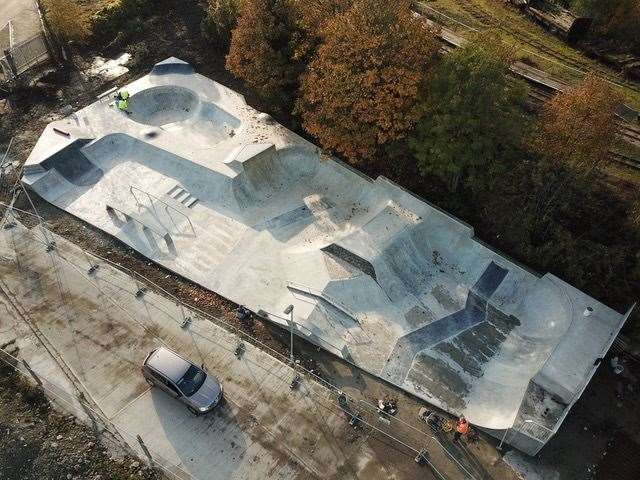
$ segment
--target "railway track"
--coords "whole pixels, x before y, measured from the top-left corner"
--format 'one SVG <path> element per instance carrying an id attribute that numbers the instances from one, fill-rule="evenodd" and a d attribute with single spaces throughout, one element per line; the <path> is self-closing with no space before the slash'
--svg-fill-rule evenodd
<path id="1" fill-rule="evenodd" d="M 611 82 L 624 84 L 625 87 L 640 93 L 640 86 L 629 83 L 617 76 L 611 74 L 608 70 L 580 60 L 567 55 L 541 42 L 534 36 L 516 28 L 512 28 L 478 5 L 472 0 L 459 0 L 463 7 L 476 21 L 479 25 L 485 28 L 493 27 L 504 31 L 524 44 L 528 45 L 537 51 L 544 53 L 543 55 L 551 58 L 561 64 L 566 65 L 578 71 L 575 76 L 581 76 L 581 74 L 587 71 L 593 70 L 597 71 L 598 75 Z"/>
<path id="2" fill-rule="evenodd" d="M 530 87 L 528 92 L 527 107 L 532 111 L 538 111 L 557 93 L 564 91 L 569 86 L 546 74 L 541 70 L 519 62 L 511 68 L 514 78 L 519 77 L 525 80 Z M 640 147 L 640 127 L 619 118 L 617 121 L 619 138 L 628 144 Z M 426 19 L 431 25 L 443 27 L 439 35 L 443 43 L 442 52 L 447 54 L 463 44 L 464 38 L 434 21 Z M 618 151 L 611 151 L 611 161 L 630 168 L 640 170 L 640 158 L 635 158 Z M 421 14 L 428 13 L 422 8 L 418 8 L 416 13 Z M 470 4 L 470 0 L 461 0 L 466 4 Z"/>
<path id="3" fill-rule="evenodd" d="M 636 170 L 640 170 L 640 159 L 633 158 L 623 153 L 611 150 L 611 160 L 615 163 L 629 167 Z"/>
<path id="4" fill-rule="evenodd" d="M 617 123 L 618 127 L 618 131 L 619 137 L 628 143 L 635 146 L 640 147 L 640 126 L 636 126 L 625 121 L 619 120 Z"/>

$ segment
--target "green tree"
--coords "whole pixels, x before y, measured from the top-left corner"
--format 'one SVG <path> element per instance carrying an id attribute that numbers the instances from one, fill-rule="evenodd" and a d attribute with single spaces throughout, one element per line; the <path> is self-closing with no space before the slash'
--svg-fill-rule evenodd
<path id="1" fill-rule="evenodd" d="M 448 183 L 450 190 L 455 191 L 462 185 L 475 189 L 485 186 L 508 161 L 512 160 L 521 142 L 524 117 L 523 105 L 526 99 L 526 89 L 521 83 L 513 81 L 509 76 L 509 68 L 513 55 L 512 49 L 500 41 L 498 35 L 492 34 L 487 38 L 474 38 L 463 47 L 448 55 L 433 72 L 428 81 L 428 90 L 424 104 L 424 116 L 418 124 L 409 144 L 422 172 L 435 174 Z"/>
<path id="2" fill-rule="evenodd" d="M 237 26 L 232 32 L 230 48 L 226 60 L 226 68 L 236 76 L 242 79 L 265 100 L 272 103 L 274 108 L 279 109 L 291 103 L 296 87 L 301 66 L 294 58 L 296 31 L 295 22 L 287 0 L 244 0 Z"/>
<path id="3" fill-rule="evenodd" d="M 374 158 L 380 147 L 402 138 L 412 129 L 420 115 L 419 100 L 427 70 L 435 60 L 439 45 L 433 32 L 429 31 L 421 20 L 412 14 L 408 1 L 391 2 L 384 0 L 354 0 L 353 6 L 329 20 L 323 30 L 323 41 L 310 63 L 302 79 L 297 107 L 304 129 L 318 139 L 323 147 L 339 152 L 352 162 Z"/>
<path id="4" fill-rule="evenodd" d="M 241 0 L 208 0 L 205 18 L 202 25 L 204 33 L 210 38 L 215 41 L 223 48 L 228 48 L 230 43 L 232 30 L 236 27 L 240 10 Z"/>

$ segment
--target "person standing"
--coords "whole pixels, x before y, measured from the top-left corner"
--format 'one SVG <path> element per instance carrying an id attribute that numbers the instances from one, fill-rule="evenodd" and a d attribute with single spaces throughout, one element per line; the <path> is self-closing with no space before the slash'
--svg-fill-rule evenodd
<path id="1" fill-rule="evenodd" d="M 129 92 L 126 90 L 120 90 L 117 95 L 116 98 L 116 104 L 118 109 L 127 113 L 128 113 L 127 108 L 128 110 L 129 100 Z"/>
<path id="2" fill-rule="evenodd" d="M 454 442 L 459 442 L 461 436 L 466 436 L 470 430 L 470 426 L 468 422 L 464 416 L 461 416 L 458 420 L 456 424 L 456 430 L 454 434 Z"/>

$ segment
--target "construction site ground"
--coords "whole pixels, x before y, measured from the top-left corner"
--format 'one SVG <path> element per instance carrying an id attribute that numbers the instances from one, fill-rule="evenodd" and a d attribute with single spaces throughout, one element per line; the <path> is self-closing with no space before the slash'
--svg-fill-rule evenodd
<path id="1" fill-rule="evenodd" d="M 623 400 L 616 400 L 616 390 L 633 382 L 615 376 L 609 368 L 602 367 L 598 372 L 560 431 L 542 452 L 540 461 L 558 472 L 561 479 L 591 478 L 604 479 L 630 479 L 623 472 L 638 471 L 637 457 L 631 453 L 638 450 L 640 442 L 637 430 L 629 427 L 639 422 L 640 398 L 637 392 L 626 391 Z M 257 321 L 247 325 L 240 325 L 233 315 L 235 306 L 223 299 L 157 267 L 111 238 L 46 203 L 34 198 L 35 205 L 51 230 L 90 251 L 106 257 L 149 278 L 179 298 L 244 329 L 265 344 L 283 353 L 288 349 L 288 334 L 272 325 Z M 77 108 L 88 104 L 100 93 L 115 84 L 84 76 L 80 73 L 89 64 L 94 53 L 90 51 L 84 57 L 75 57 L 76 68 L 55 73 L 32 88 L 24 90 L 14 98 L 14 109 L 2 112 L 12 127 L 1 132 L 7 137 L 0 140 L 6 146 L 11 135 L 15 135 L 10 157 L 18 165 L 24 161 L 47 122 L 60 117 L 67 106 Z M 189 7 L 184 9 L 184 18 L 169 17 L 154 20 L 146 26 L 157 33 L 153 54 L 145 54 L 144 49 L 150 46 L 144 41 L 135 43 L 134 48 L 143 51 L 141 64 L 132 65 L 132 72 L 114 83 L 126 83 L 145 71 L 156 61 L 172 54 L 177 45 L 184 53 L 184 58 L 192 62 L 204 74 L 239 91 L 244 91 L 243 87 L 223 69 L 223 59 L 204 58 L 203 53 L 208 46 L 203 42 L 193 42 L 200 18 L 192 17 Z M 419 401 L 363 373 L 337 358 L 303 342 L 297 342 L 295 352 L 304 365 L 350 394 L 358 393 L 371 402 L 385 395 L 396 397 L 400 406 L 399 417 L 415 426 L 422 428 L 416 417 Z M 487 454 L 476 453 L 488 471 L 496 451 L 487 446 Z M 5 403 L 9 407 L 2 410 L 0 423 L 8 425 L 8 414 L 18 407 Z M 15 206 L 30 210 L 29 201 L 21 194 Z M 11 200 L 10 189 L 5 187 L 1 193 L 2 201 Z M 636 376 L 640 374 L 637 365 L 629 363 L 627 370 Z M 625 172 L 629 182 L 637 182 L 636 172 Z M 258 100 L 247 95 L 250 104 L 260 106 Z M 14 438 L 20 438 L 17 427 L 11 430 Z M 31 226 L 36 224 L 26 217 L 22 220 Z M 291 123 L 285 118 L 277 119 L 286 125 Z M 390 446 L 380 446 L 388 454 Z M 507 478 L 494 473 L 493 478 Z"/>
<path id="2" fill-rule="evenodd" d="M 3 318 L 3 343 L 11 343 L 15 355 L 28 363 L 35 372 L 62 393 L 73 394 L 59 384 L 66 382 L 43 353 L 44 346 L 60 357 L 69 378 L 84 394 L 89 408 L 100 421 L 115 428 L 124 441 L 141 453 L 135 438 L 140 434 L 154 461 L 178 478 L 270 478 L 369 478 L 382 475 L 394 478 L 499 479 L 516 478 L 485 443 L 453 445 L 447 435 L 441 439 L 447 452 L 429 434 L 391 418 L 390 423 L 379 420 L 374 406 L 361 402 L 362 376 L 355 372 L 343 381 L 344 390 L 349 396 L 348 406 L 339 407 L 336 391 L 306 375 L 297 389 L 288 388 L 295 373 L 288 365 L 248 343 L 239 359 L 233 353 L 241 339 L 195 313 L 179 308 L 172 299 L 149 292 L 136 297 L 140 284 L 120 271 L 84 253 L 72 243 L 34 227 L 30 232 L 19 224 L 3 232 L 1 300 L 8 315 Z M 161 343 L 173 348 L 217 375 L 225 388 L 225 404 L 207 416 L 195 417 L 181 405 L 145 383 L 138 369 L 146 354 Z M 435 470 L 414 463 L 416 453 L 426 447 Z M 350 413 L 358 413 L 363 420 L 355 427 L 349 424 Z M 183 317 L 193 318 L 187 329 L 179 326 Z M 400 401 L 400 408 L 416 413 L 412 405 Z M 93 274 L 88 273 L 88 267 L 97 264 L 101 265 Z M 55 241 L 55 249 L 47 252 L 47 242 Z"/>
<path id="3" fill-rule="evenodd" d="M 77 479 L 95 480 L 117 478 L 123 480 L 157 480 L 164 477 L 115 444 L 98 435 L 88 426 L 77 421 L 74 416 L 61 413 L 50 405 L 40 390 L 6 364 L 0 362 L 0 426 L 2 432 L 0 439 L 0 477 L 4 480 Z"/>

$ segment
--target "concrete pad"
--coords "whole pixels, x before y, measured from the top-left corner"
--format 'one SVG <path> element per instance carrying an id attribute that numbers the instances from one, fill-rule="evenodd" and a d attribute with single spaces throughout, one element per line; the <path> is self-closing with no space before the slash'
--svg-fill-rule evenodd
<path id="1" fill-rule="evenodd" d="M 171 463 L 177 465 L 196 478 L 254 479 L 273 478 L 297 478 L 300 473 L 300 467 L 290 462 L 286 452 L 276 455 L 275 449 L 269 449 L 252 439 L 250 434 L 245 431 L 248 418 L 243 417 L 239 409 L 228 402 L 210 414 L 203 417 L 196 417 L 189 412 L 176 400 L 156 389 L 150 389 L 113 418 L 115 425 L 122 425 L 123 429 L 138 431 L 149 448 L 161 455 Z"/>
<path id="2" fill-rule="evenodd" d="M 621 315 L 550 274 L 538 275 L 509 260 L 474 238 L 472 228 L 382 177 L 373 180 L 322 154 L 319 149 L 248 106 L 240 95 L 198 74 L 185 62 L 171 58 L 155 66 L 150 74 L 126 86 L 131 96 L 129 113 L 118 111 L 108 97 L 48 126 L 26 162 L 23 182 L 46 200 L 110 234 L 157 263 L 258 313 L 354 364 L 454 414 L 463 414 L 472 422 L 500 437 L 506 429 L 515 431 L 506 439 L 528 453 L 536 453 L 557 429 L 593 374 L 593 362 L 605 354 L 628 315 Z M 294 323 L 290 325 L 281 313 L 288 304 L 294 305 Z"/>
<path id="3" fill-rule="evenodd" d="M 3 0 L 0 6 L 0 27 L 4 29 L 9 22 L 11 22 L 11 41 L 9 45 L 14 46 L 32 37 L 41 31 L 41 24 L 36 2 L 33 0 Z"/>
<path id="4" fill-rule="evenodd" d="M 396 452 L 393 460 L 387 459 L 388 447 L 377 450 L 379 444 L 395 446 L 392 438 L 380 433 L 374 435 L 370 427 L 355 429 L 348 424 L 348 417 L 338 408 L 334 392 L 306 377 L 297 390 L 288 388 L 295 372 L 288 365 L 250 344 L 245 343 L 245 352 L 239 360 L 233 353 L 240 339 L 192 311 L 181 309 L 173 300 L 148 291 L 141 297 L 136 297 L 137 285 L 133 279 L 103 262 L 92 275 L 86 269 L 98 262 L 64 239 L 52 234 L 47 234 L 56 244 L 55 250 L 48 252 L 36 229 L 29 231 L 19 225 L 0 233 L 0 310 L 12 299 L 24 313 L 25 320 L 36 325 L 102 414 L 112 422 L 126 441 L 143 456 L 135 436 L 140 435 L 156 460 L 179 478 L 207 479 L 228 478 L 257 478 L 280 479 L 318 478 L 352 479 L 363 478 L 383 472 L 391 478 L 410 479 L 425 471 L 412 461 L 417 451 L 428 438 L 405 440 L 411 447 Z M 223 385 L 226 403 L 210 414 L 195 418 L 179 403 L 147 385 L 140 374 L 140 366 L 147 353 L 158 345 L 166 345 L 216 375 Z M 443 450 L 435 449 L 430 454 L 438 469 L 453 480 L 463 479 Z M 192 317 L 189 328 L 181 328 L 183 315 Z M 32 349 L 22 352 L 34 360 L 37 356 Z M 46 355 L 40 352 L 44 365 Z"/>

